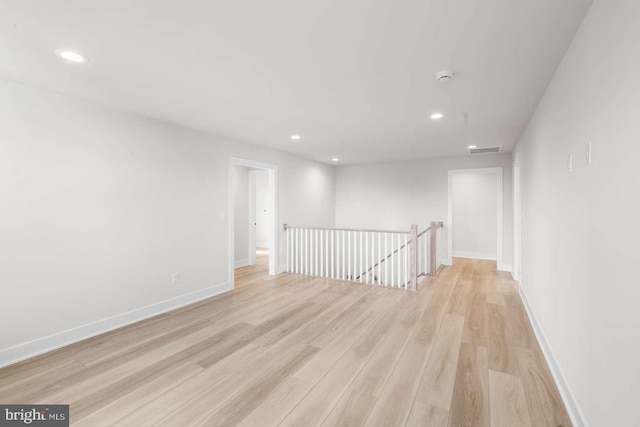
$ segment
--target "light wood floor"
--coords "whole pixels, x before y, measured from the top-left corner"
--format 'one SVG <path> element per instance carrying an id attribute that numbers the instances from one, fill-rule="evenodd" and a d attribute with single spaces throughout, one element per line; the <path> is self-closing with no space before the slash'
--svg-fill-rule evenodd
<path id="1" fill-rule="evenodd" d="M 124 425 L 317 426 L 356 425 L 379 426 L 571 426 L 570 422 L 513 284 L 506 274 L 497 273 L 494 262 L 457 259 L 452 267 L 444 267 L 436 278 L 427 278 L 416 293 L 293 275 L 266 277 L 266 256 L 260 256 L 258 265 L 236 270 L 236 291 L 109 333 L 0 370 L 0 403 L 70 403 L 72 424 L 81 426 Z"/>

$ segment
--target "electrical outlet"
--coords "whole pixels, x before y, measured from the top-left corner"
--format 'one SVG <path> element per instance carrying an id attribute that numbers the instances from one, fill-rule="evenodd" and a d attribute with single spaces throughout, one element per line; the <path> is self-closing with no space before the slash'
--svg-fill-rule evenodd
<path id="1" fill-rule="evenodd" d="M 172 276 L 172 284 L 176 285 L 179 284 L 180 284 L 180 273 L 173 273 Z"/>

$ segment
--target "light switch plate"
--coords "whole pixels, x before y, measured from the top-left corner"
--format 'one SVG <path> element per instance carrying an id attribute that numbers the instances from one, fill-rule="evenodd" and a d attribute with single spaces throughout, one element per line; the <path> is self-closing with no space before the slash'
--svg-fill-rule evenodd
<path id="1" fill-rule="evenodd" d="M 592 144 L 593 143 L 589 142 L 586 144 L 585 151 L 585 156 L 586 156 L 585 160 L 587 165 L 588 165 L 592 163 Z"/>
<path id="2" fill-rule="evenodd" d="M 573 170 L 573 166 L 572 153 L 569 153 L 568 158 L 568 164 L 567 162 L 568 172 L 570 172 L 570 174 Z"/>

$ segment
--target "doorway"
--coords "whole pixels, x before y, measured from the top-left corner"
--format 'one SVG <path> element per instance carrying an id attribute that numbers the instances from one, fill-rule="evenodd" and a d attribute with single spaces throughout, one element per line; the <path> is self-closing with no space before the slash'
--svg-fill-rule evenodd
<path id="1" fill-rule="evenodd" d="M 234 289 L 235 269 L 252 265 L 256 265 L 258 261 L 268 265 L 268 275 L 278 274 L 278 262 L 277 258 L 279 243 L 278 239 L 277 186 L 277 166 L 251 160 L 232 157 L 229 164 L 229 214 L 228 218 L 229 236 L 229 279 L 230 287 Z M 256 210 L 257 206 L 262 209 L 259 215 Z M 256 227 L 260 226 L 259 235 Z"/>
<path id="2" fill-rule="evenodd" d="M 502 213 L 502 168 L 483 168 L 479 169 L 448 170 L 448 243 L 447 248 L 449 265 L 455 257 L 496 260 L 498 270 L 503 270 L 502 256 L 503 217 Z"/>
<path id="3" fill-rule="evenodd" d="M 261 263 L 265 263 L 265 259 L 268 260 L 270 254 L 269 233 L 269 175 L 268 170 L 252 168 L 248 170 L 248 196 L 249 200 L 248 209 L 248 239 L 249 265 L 256 265 L 258 258 Z"/>

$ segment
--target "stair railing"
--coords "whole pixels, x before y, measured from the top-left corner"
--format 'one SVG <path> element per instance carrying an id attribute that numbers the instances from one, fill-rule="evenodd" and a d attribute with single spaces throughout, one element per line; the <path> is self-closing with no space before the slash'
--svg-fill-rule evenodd
<path id="1" fill-rule="evenodd" d="M 443 226 L 442 222 L 438 223 L 432 222 L 429 228 L 418 234 L 416 225 L 412 225 L 409 232 L 397 231 L 304 227 L 295 227 L 285 224 L 287 247 L 287 272 L 327 278 L 416 290 L 419 278 L 428 274 L 435 275 L 438 267 L 436 260 L 437 230 Z"/>

